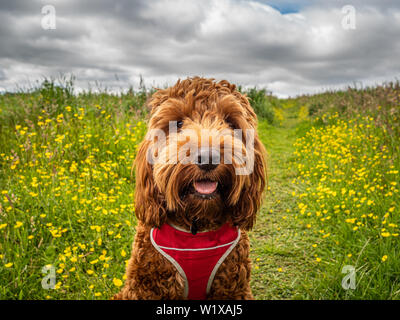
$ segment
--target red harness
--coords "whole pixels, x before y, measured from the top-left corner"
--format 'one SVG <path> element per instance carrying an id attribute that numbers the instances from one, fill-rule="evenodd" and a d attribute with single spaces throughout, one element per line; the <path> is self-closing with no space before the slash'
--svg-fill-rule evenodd
<path id="1" fill-rule="evenodd" d="M 160 229 L 152 228 L 150 232 L 151 241 L 154 247 L 167 259 L 174 265 L 185 281 L 185 288 L 184 297 L 192 300 L 205 299 L 211 287 L 215 275 L 219 267 L 238 242 L 240 238 L 240 230 L 226 223 L 219 229 L 214 231 L 200 232 L 195 235 L 189 232 L 179 230 L 168 224 L 162 225 Z"/>

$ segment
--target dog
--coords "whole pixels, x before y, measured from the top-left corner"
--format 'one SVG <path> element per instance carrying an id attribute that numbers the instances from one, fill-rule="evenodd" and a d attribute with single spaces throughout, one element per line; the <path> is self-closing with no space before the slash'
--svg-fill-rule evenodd
<path id="1" fill-rule="evenodd" d="M 249 258 L 250 244 L 247 233 L 254 225 L 257 212 L 260 208 L 266 183 L 266 170 L 265 149 L 257 134 L 257 118 L 246 96 L 240 93 L 234 85 L 225 80 L 217 82 L 213 79 L 194 77 L 178 81 L 174 86 L 156 91 L 149 100 L 150 116 L 147 137 L 140 145 L 135 161 L 136 190 L 135 197 L 135 211 L 138 221 L 131 256 L 126 269 L 126 279 L 123 289 L 112 298 L 121 300 L 140 299 L 170 299 L 174 300 L 195 299 L 254 299 L 250 287 L 251 263 Z M 247 159 L 250 163 L 248 172 L 242 170 Z M 203 132 L 211 132 L 206 138 Z M 253 133 L 246 136 L 245 131 Z"/>

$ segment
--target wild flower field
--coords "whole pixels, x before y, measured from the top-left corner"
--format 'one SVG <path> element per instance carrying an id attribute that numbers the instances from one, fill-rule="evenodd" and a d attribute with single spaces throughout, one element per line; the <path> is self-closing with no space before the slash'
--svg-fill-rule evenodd
<path id="1" fill-rule="evenodd" d="M 400 284 L 399 217 L 400 202 L 399 187 L 399 163 L 385 143 L 383 128 L 376 128 L 372 117 L 358 117 L 350 121 L 340 120 L 337 113 L 326 118 L 327 124 L 323 126 L 315 126 L 295 143 L 295 164 L 298 174 L 293 181 L 299 189 L 291 195 L 298 198 L 298 210 L 294 216 L 315 238 L 311 251 L 318 266 L 317 270 L 321 273 L 323 280 L 313 288 L 314 294 L 323 298 L 378 298 L 391 299 L 400 297 Z M 354 267 L 356 289 L 343 290 L 341 280 L 347 272 L 342 270 L 345 265 Z"/>
<path id="2" fill-rule="evenodd" d="M 247 91 L 260 118 L 259 134 L 268 151 L 269 173 L 269 188 L 256 227 L 250 234 L 253 265 L 252 288 L 256 299 L 400 299 L 400 258 L 399 241 L 400 227 L 399 170 L 399 103 L 400 91 L 398 85 L 310 96 L 280 101 L 255 88 Z M 125 267 L 135 231 L 134 201 L 135 179 L 131 171 L 138 145 L 146 131 L 146 112 L 143 105 L 149 93 L 144 89 L 115 95 L 106 92 L 74 94 L 73 82 L 65 81 L 62 86 L 47 80 L 32 92 L 8 93 L 0 96 L 0 299 L 109 299 L 123 284 Z M 342 288 L 344 266 L 354 267 L 356 288 Z M 56 278 L 55 288 L 43 289 L 42 284 L 52 269 Z"/>
<path id="3" fill-rule="evenodd" d="M 0 102 L 1 131 L 0 144 L 0 190 L 1 194 L 0 209 L 0 297 L 18 299 L 80 299 L 109 298 L 122 286 L 125 263 L 129 256 L 135 222 L 133 206 L 134 184 L 131 169 L 138 144 L 145 134 L 146 124 L 128 113 L 115 112 L 106 104 L 75 104 L 61 106 L 48 104 L 40 105 L 42 97 L 39 93 L 29 100 L 34 115 L 26 113 L 26 119 L 14 121 L 27 101 L 25 95 L 2 96 Z M 54 290 L 43 290 L 41 284 L 43 277 L 51 273 L 41 273 L 44 266 L 55 266 L 56 282 Z"/>
<path id="4" fill-rule="evenodd" d="M 398 82 L 372 88 L 359 89 L 351 88 L 342 92 L 329 92 L 319 95 L 298 98 L 297 103 L 308 108 L 312 116 L 310 130 L 296 140 L 293 164 L 296 168 L 296 175 L 292 182 L 299 188 L 292 195 L 297 198 L 298 209 L 294 217 L 315 239 L 310 252 L 317 266 L 315 270 L 314 281 L 308 296 L 329 299 L 358 299 L 362 298 L 375 299 L 400 299 L 400 252 L 399 248 L 400 202 L 399 188 L 400 180 L 400 86 Z M 343 289 L 342 280 L 352 267 L 355 275 L 354 288 Z"/>

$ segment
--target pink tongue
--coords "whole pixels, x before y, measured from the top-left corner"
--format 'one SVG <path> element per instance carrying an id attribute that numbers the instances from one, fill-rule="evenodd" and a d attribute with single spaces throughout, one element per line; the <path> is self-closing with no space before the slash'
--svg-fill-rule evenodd
<path id="1" fill-rule="evenodd" d="M 198 181 L 194 183 L 194 187 L 197 192 L 203 194 L 209 194 L 213 193 L 216 190 L 217 186 L 217 182 L 207 181 Z"/>

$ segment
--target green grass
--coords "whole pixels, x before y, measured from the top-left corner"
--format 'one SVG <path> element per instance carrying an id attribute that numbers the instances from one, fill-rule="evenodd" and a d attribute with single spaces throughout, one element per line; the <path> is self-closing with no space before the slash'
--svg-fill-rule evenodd
<path id="1" fill-rule="evenodd" d="M 131 168 L 138 144 L 144 136 L 146 125 L 136 117 L 132 117 L 130 111 L 115 111 L 112 104 L 100 105 L 96 103 L 104 97 L 98 96 L 88 105 L 41 105 L 40 96 L 13 95 L 0 97 L 1 120 L 0 153 L 0 277 L 2 281 L 0 297 L 10 299 L 78 299 L 109 298 L 117 291 L 125 269 L 125 262 L 129 256 L 136 222 L 133 209 L 134 181 L 131 176 Z M 44 290 L 41 286 L 42 275 L 41 270 L 44 265 L 54 266 L 57 278 L 55 290 Z M 19 116 L 24 115 L 26 104 L 32 102 L 33 115 L 26 112 L 26 118 L 19 120 Z M 109 102 L 114 97 L 106 97 Z"/>
<path id="2" fill-rule="evenodd" d="M 374 117 L 356 116 L 349 120 L 340 118 L 339 113 L 325 114 L 322 125 L 320 119 L 304 120 L 304 109 L 288 102 L 285 110 L 285 120 L 281 126 L 271 126 L 264 122 L 260 123 L 259 133 L 269 153 L 269 177 L 270 185 L 265 204 L 261 212 L 255 229 L 251 234 L 254 267 L 252 285 L 256 299 L 400 299 L 400 253 L 398 249 L 399 223 L 399 156 L 394 148 L 388 147 L 387 142 L 400 137 L 387 137 L 385 128 L 374 125 Z M 356 289 L 344 290 L 341 281 L 346 274 L 341 272 L 344 266 L 354 266 Z"/>
<path id="3" fill-rule="evenodd" d="M 268 156 L 268 188 L 264 205 L 260 213 L 254 230 L 250 233 L 251 245 L 251 256 L 253 263 L 252 288 L 256 299 L 300 299 L 305 297 L 305 293 L 309 282 L 308 278 L 312 275 L 313 263 L 308 253 L 313 242 L 313 236 L 305 233 L 304 227 L 300 225 L 292 218 L 296 211 L 296 198 L 292 196 L 292 192 L 296 192 L 299 188 L 291 182 L 297 175 L 292 165 L 294 148 L 294 143 L 298 135 L 299 122 L 294 108 L 285 111 L 285 119 L 281 126 L 271 126 L 265 121 L 259 123 L 259 135 L 267 150 Z"/>
<path id="4" fill-rule="evenodd" d="M 325 277 L 315 279 L 310 297 L 344 299 L 352 298 L 395 299 L 400 298 L 400 285 L 399 270 L 400 253 L 398 249 L 399 225 L 399 207 L 400 201 L 398 185 L 399 169 L 398 155 L 387 144 L 383 134 L 384 128 L 376 127 L 371 117 L 357 117 L 349 121 L 340 119 L 337 113 L 327 118 L 329 123 L 321 127 L 314 127 L 303 137 L 296 142 L 296 153 L 297 176 L 294 182 L 300 189 L 297 195 L 299 212 L 297 216 L 302 223 L 308 225 L 308 233 L 317 237 L 317 247 L 312 252 L 318 261 L 317 271 Z M 350 265 L 356 269 L 357 284 L 355 290 L 343 290 L 341 285 L 342 267 Z"/>
<path id="5" fill-rule="evenodd" d="M 253 268 L 251 283 L 255 299 L 398 299 L 400 295 L 400 251 L 398 247 L 398 227 L 400 223 L 399 174 L 400 167 L 398 126 L 397 121 L 398 105 L 392 105 L 393 99 L 386 103 L 384 97 L 399 97 L 396 86 L 392 88 L 342 93 L 332 93 L 283 101 L 274 98 L 270 104 L 262 102 L 257 108 L 267 105 L 273 116 L 260 118 L 259 134 L 268 151 L 269 186 L 256 226 L 250 233 Z M 63 86 L 50 82 L 31 92 L 0 95 L 0 259 L 0 299 L 109 299 L 121 285 L 134 234 L 134 178 L 131 174 L 131 167 L 138 145 L 146 131 L 144 102 L 147 96 L 145 89 L 138 92 L 131 90 L 120 96 L 105 92 L 74 94 L 73 84 L 66 79 Z M 56 274 L 56 290 L 43 290 L 40 284 L 44 276 L 41 271 L 45 265 L 54 266 Z M 356 290 L 344 290 L 341 285 L 345 264 L 356 267 Z M 354 101 L 363 101 L 369 115 L 359 113 Z"/>

